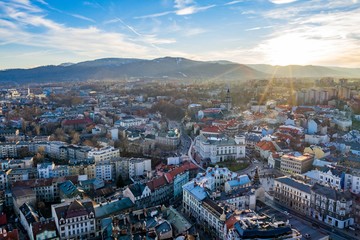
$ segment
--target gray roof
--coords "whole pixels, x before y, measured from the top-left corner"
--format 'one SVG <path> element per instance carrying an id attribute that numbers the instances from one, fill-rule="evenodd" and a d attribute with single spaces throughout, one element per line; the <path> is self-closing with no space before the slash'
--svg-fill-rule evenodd
<path id="1" fill-rule="evenodd" d="M 349 201 L 347 200 L 351 200 L 351 194 L 349 191 L 341 192 L 333 188 L 325 186 L 323 186 L 317 183 L 315 183 L 310 190 L 317 194 L 321 195 L 326 196 L 326 198 L 334 200 L 339 200 L 339 202 L 342 199 Z"/>
<path id="2" fill-rule="evenodd" d="M 310 194 L 311 192 L 311 186 L 302 182 L 296 180 L 286 176 L 282 177 L 275 179 L 277 181 L 292 187 L 300 190 L 301 191 L 305 192 Z"/>

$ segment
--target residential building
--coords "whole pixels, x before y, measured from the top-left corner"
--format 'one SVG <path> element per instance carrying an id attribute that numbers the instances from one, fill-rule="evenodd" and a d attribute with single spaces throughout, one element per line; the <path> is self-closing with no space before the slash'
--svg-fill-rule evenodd
<path id="1" fill-rule="evenodd" d="M 32 224 L 32 228 L 30 228 L 30 230 L 29 235 L 31 240 L 38 240 L 47 239 L 56 240 L 60 239 L 57 232 L 56 225 L 53 219 L 46 219 L 44 220 L 40 220 L 39 222 L 35 222 Z"/>
<path id="2" fill-rule="evenodd" d="M 39 221 L 40 218 L 38 214 L 30 204 L 26 203 L 22 204 L 24 205 L 21 205 L 19 210 L 20 220 L 21 225 L 22 225 L 29 236 L 29 238 L 32 238 L 31 231 L 32 233 L 32 225 Z"/>
<path id="3" fill-rule="evenodd" d="M 96 173 L 96 178 L 101 179 L 106 181 L 110 181 L 115 179 L 115 172 L 114 174 L 112 163 L 111 165 L 110 161 L 104 161 L 96 163 L 95 171 Z"/>
<path id="4" fill-rule="evenodd" d="M 341 192 L 332 188 L 320 185 L 316 183 L 312 186 L 311 191 L 311 216 L 316 219 L 324 222 L 332 226 L 342 229 L 354 224 L 354 220 L 351 215 L 352 213 L 352 197 L 350 191 Z"/>
<path id="5" fill-rule="evenodd" d="M 305 183 L 286 176 L 274 179 L 274 201 L 282 205 L 292 209 L 305 215 L 310 215 L 311 207 L 310 203 L 311 199 L 311 185 Z"/>
<path id="6" fill-rule="evenodd" d="M 126 197 L 130 198 L 130 200 L 134 203 L 136 208 L 139 209 L 147 207 L 149 207 L 151 202 L 151 191 L 149 187 L 145 184 L 141 183 L 135 183 L 137 184 L 132 184 L 126 187 L 124 191 L 123 192 L 123 196 Z"/>
<path id="7" fill-rule="evenodd" d="M 151 204 L 152 206 L 159 205 L 167 203 L 172 198 L 173 194 L 173 186 L 167 182 L 165 176 L 162 176 L 154 178 L 146 183 L 146 184 L 151 191 Z"/>
<path id="8" fill-rule="evenodd" d="M 120 150 L 113 147 L 104 147 L 106 148 L 97 149 L 93 149 L 87 153 L 89 158 L 93 158 L 95 162 L 96 163 L 104 161 L 109 161 L 115 158 L 121 157 L 120 156 Z"/>
<path id="9" fill-rule="evenodd" d="M 316 169 L 305 173 L 303 175 L 311 179 L 311 183 L 313 184 L 318 183 L 322 185 L 327 186 L 333 187 L 339 190 L 344 189 L 344 182 L 345 174 L 343 174 L 343 172 L 338 170 L 333 167 L 327 167 L 320 170 Z"/>
<path id="10" fill-rule="evenodd" d="M 58 204 L 53 204 L 51 207 L 52 216 L 54 220 L 61 239 L 71 239 L 69 238 L 78 239 L 87 239 L 95 237 L 96 231 L 95 211 L 92 202 L 88 200 L 84 200 L 80 201 L 75 199 L 74 201 L 66 202 Z"/>
<path id="11" fill-rule="evenodd" d="M 309 154 L 305 153 L 306 154 L 301 154 L 297 152 L 293 152 L 295 153 L 290 153 L 282 155 L 281 158 L 281 162 L 280 171 L 285 172 L 297 174 L 301 174 L 306 172 L 312 169 L 312 164 L 314 159 L 314 155 Z"/>

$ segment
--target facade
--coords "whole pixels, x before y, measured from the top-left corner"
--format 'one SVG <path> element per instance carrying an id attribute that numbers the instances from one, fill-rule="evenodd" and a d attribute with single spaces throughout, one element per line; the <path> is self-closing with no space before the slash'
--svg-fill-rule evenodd
<path id="1" fill-rule="evenodd" d="M 140 183 L 134 184 L 127 186 L 123 192 L 123 197 L 128 197 L 135 205 L 137 209 L 140 209 L 145 207 L 149 207 L 151 202 L 151 191 L 149 187 L 145 184 Z"/>
<path id="2" fill-rule="evenodd" d="M 228 160 L 234 160 L 240 158 L 245 158 L 245 136 L 236 136 L 233 138 L 227 137 L 223 135 L 210 135 L 202 134 L 195 138 L 195 151 L 200 155 L 202 159 L 210 159 L 211 162 L 214 163 L 220 162 Z"/>
<path id="3" fill-rule="evenodd" d="M 312 169 L 312 164 L 314 159 L 314 155 L 306 154 L 303 155 L 299 153 L 295 152 L 296 153 L 289 154 L 285 154 L 281 156 L 281 163 L 280 170 L 283 172 L 293 173 L 297 174 L 301 174 L 306 172 Z"/>
<path id="4" fill-rule="evenodd" d="M 52 216 L 54 220 L 61 239 L 87 239 L 95 237 L 96 230 L 95 211 L 92 202 L 87 200 L 80 201 L 76 200 L 70 202 L 66 202 L 58 204 L 51 205 Z"/>
<path id="5" fill-rule="evenodd" d="M 331 168 L 325 168 L 327 169 L 319 170 L 312 170 L 304 174 L 303 175 L 311 179 L 312 183 L 313 184 L 318 183 L 322 185 L 327 185 L 335 188 L 339 190 L 343 189 L 344 183 L 343 173 L 335 169 Z"/>
<path id="6" fill-rule="evenodd" d="M 351 171 L 345 174 L 345 179 L 344 188 L 347 189 L 353 193 L 358 194 L 360 194 L 360 171 L 355 169 L 352 169 Z"/>
<path id="7" fill-rule="evenodd" d="M 174 130 L 172 129 L 167 132 L 163 132 L 159 133 L 155 136 L 155 143 L 159 145 L 165 146 L 174 147 L 178 146 L 180 143 L 180 132 L 176 129 Z"/>
<path id="8" fill-rule="evenodd" d="M 120 174 L 124 180 L 128 179 L 131 177 L 139 176 L 143 176 L 145 172 L 151 171 L 151 159 L 139 158 L 127 158 L 122 157 L 114 159 L 110 162 L 114 165 L 115 173 L 115 174 L 117 178 Z"/>
<path id="9" fill-rule="evenodd" d="M 173 194 L 173 186 L 167 182 L 165 176 L 162 176 L 155 178 L 150 181 L 149 180 L 146 184 L 149 188 L 151 191 L 151 204 L 152 206 L 159 205 L 167 203 L 172 198 Z"/>
<path id="10" fill-rule="evenodd" d="M 289 177 L 282 177 L 274 179 L 274 201 L 282 205 L 292 209 L 305 215 L 310 215 L 310 207 L 311 207 L 310 203 L 311 199 L 311 185 L 306 184 L 300 181 L 298 181 Z"/>
<path id="11" fill-rule="evenodd" d="M 332 226 L 342 229 L 354 224 L 354 220 L 351 215 L 352 213 L 352 197 L 350 192 L 341 192 L 329 187 L 323 186 L 319 184 L 315 184 L 311 189 L 311 216 L 316 219 L 324 222 Z"/>
<path id="12" fill-rule="evenodd" d="M 96 178 L 101 179 L 107 181 L 114 180 L 114 174 L 112 165 L 109 160 L 108 162 L 103 161 L 105 162 L 100 162 L 96 163 L 96 171 L 95 169 L 96 174 Z"/>
<path id="13" fill-rule="evenodd" d="M 92 150 L 88 152 L 88 157 L 94 159 L 95 163 L 105 161 L 109 161 L 115 158 L 120 157 L 120 150 L 112 147 L 104 147 L 106 148 L 98 149 L 92 149 Z"/>

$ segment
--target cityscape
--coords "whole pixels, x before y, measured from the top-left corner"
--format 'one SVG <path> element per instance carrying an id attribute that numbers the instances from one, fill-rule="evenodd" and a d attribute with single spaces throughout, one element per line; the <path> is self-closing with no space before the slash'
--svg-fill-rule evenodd
<path id="1" fill-rule="evenodd" d="M 357 0 L 311 1 L 284 0 L 224 1 L 162 0 L 151 4 L 146 1 L 100 1 L 4 0 L 0 5 L 0 240 L 54 240 L 77 239 L 102 240 L 204 240 L 278 239 L 283 240 L 360 240 L 360 95 L 359 28 L 360 4 Z"/>

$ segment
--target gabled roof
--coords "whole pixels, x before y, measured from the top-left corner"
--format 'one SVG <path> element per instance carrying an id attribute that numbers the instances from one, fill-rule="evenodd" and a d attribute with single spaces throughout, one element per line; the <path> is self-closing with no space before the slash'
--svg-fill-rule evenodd
<path id="1" fill-rule="evenodd" d="M 151 191 L 153 191 L 157 189 L 162 187 L 167 184 L 167 180 L 166 180 L 165 176 L 160 176 L 162 177 L 155 178 L 148 182 L 147 181 L 147 186 L 149 187 Z"/>
<path id="2" fill-rule="evenodd" d="M 145 184 L 139 183 L 135 183 L 137 184 L 133 184 L 129 186 L 130 191 L 133 193 L 134 197 L 138 197 L 141 196 L 146 186 Z"/>
<path id="3" fill-rule="evenodd" d="M 271 141 L 261 141 L 255 145 L 260 148 L 264 151 L 269 151 L 274 152 L 276 151 L 276 147 L 274 145 Z"/>

